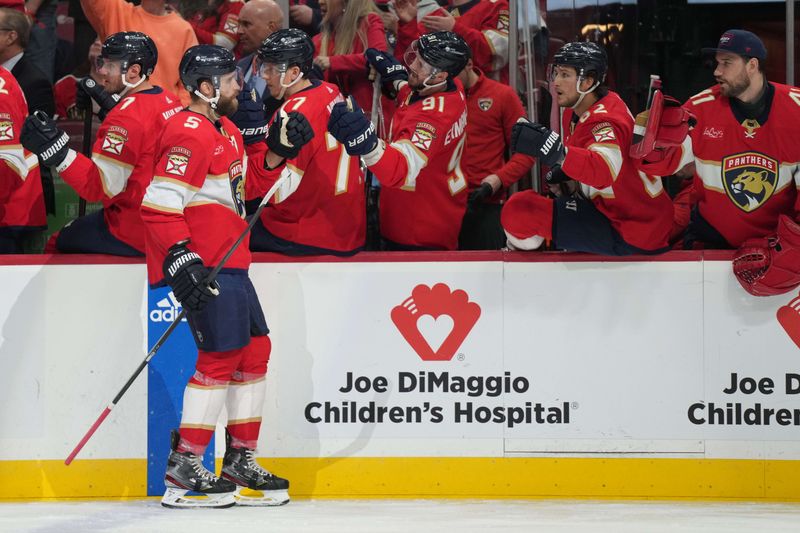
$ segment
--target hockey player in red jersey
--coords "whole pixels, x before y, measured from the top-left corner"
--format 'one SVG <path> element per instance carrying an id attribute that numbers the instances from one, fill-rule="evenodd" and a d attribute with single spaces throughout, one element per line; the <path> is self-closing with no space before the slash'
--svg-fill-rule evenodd
<path id="1" fill-rule="evenodd" d="M 466 205 L 467 182 L 459 165 L 465 141 L 466 107 L 462 84 L 456 77 L 465 66 L 470 56 L 469 48 L 461 37 L 451 32 L 437 32 L 424 35 L 410 47 L 405 59 L 408 72 L 392 57 L 370 48 L 366 53 L 369 62 L 381 76 L 381 80 L 388 90 L 397 92 L 398 107 L 394 116 L 388 141 L 378 139 L 375 128 L 357 106 L 351 111 L 344 102 L 335 105 L 328 125 L 329 132 L 344 145 L 350 155 L 359 155 L 381 184 L 379 207 L 381 236 L 386 250 L 456 250 L 458 243 L 458 236 Z"/>
<path id="2" fill-rule="evenodd" d="M 509 47 L 508 43 L 509 27 L 509 4 L 507 0 L 455 0 L 449 3 L 449 11 L 442 8 L 437 9 L 418 20 L 417 13 L 416 0 L 395 0 L 394 6 L 399 18 L 395 53 L 397 57 L 402 57 L 411 42 L 427 32 L 451 31 L 461 36 L 470 48 L 475 65 L 491 78 L 508 83 Z"/>
<path id="3" fill-rule="evenodd" d="M 328 117 L 334 104 L 344 100 L 338 88 L 330 83 L 306 79 L 312 67 L 314 46 L 307 34 L 298 29 L 284 29 L 272 33 L 262 44 L 258 52 L 261 74 L 272 97 L 285 102 L 273 118 L 297 111 L 309 119 L 314 137 L 293 157 L 281 153 L 286 159 L 285 164 L 274 166 L 264 162 L 264 157 L 275 153 L 274 147 L 268 147 L 264 142 L 248 145 L 248 198 L 260 198 L 281 175 L 288 175 L 290 179 L 276 192 L 270 209 L 264 210 L 251 235 L 251 250 L 277 252 L 295 256 L 324 254 L 351 255 L 363 249 L 366 230 L 366 214 L 363 173 L 358 158 L 349 156 L 342 145 L 327 132 Z"/>
<path id="4" fill-rule="evenodd" d="M 644 168 L 665 175 L 672 174 L 689 163 L 695 163 L 694 188 L 698 200 L 684 240 L 684 247 L 741 248 L 734 261 L 734 270 L 755 270 L 746 276 L 761 279 L 761 283 L 774 283 L 776 291 L 785 292 L 800 283 L 800 203 L 800 145 L 797 141 L 797 125 L 800 121 L 800 89 L 768 81 L 763 71 L 767 53 L 762 41 L 752 32 L 735 29 L 723 33 L 717 47 L 703 51 L 714 54 L 717 65 L 714 72 L 717 84 L 690 98 L 683 106 L 696 116 L 697 122 L 682 146 L 665 154 L 653 154 L 658 161 L 645 164 Z M 794 274 L 781 275 L 782 280 L 773 282 L 763 278 L 770 263 L 779 265 L 786 263 Z M 752 282 L 744 282 L 746 290 L 752 288 Z"/>
<path id="5" fill-rule="evenodd" d="M 141 205 L 146 232 L 148 276 L 151 286 L 169 285 L 184 309 L 199 351 L 195 371 L 185 390 L 180 429 L 173 432 L 165 482 L 167 489 L 161 503 L 168 507 L 227 507 L 237 502 L 246 505 L 278 505 L 288 502 L 288 481 L 266 471 L 254 460 L 265 394 L 265 376 L 271 348 L 266 321 L 248 272 L 251 258 L 246 239 L 235 250 L 215 280 L 208 281 L 209 268 L 218 264 L 247 226 L 244 205 L 245 156 L 242 136 L 227 116 L 235 112 L 242 79 L 232 52 L 216 45 L 198 45 L 187 50 L 180 64 L 180 79 L 192 96 L 192 103 L 167 123 L 157 148 L 155 174 Z M 211 438 L 223 405 L 227 405 L 227 446 L 220 478 L 203 467 L 201 457 Z M 274 124 L 268 135 L 273 146 L 282 143 L 282 151 L 290 155 L 301 146 L 291 132 L 310 129 L 301 114 L 295 112 Z M 260 491 L 263 497 L 253 498 L 238 492 L 243 487 Z M 208 496 L 202 500 L 184 498 L 189 489 Z"/>
<path id="6" fill-rule="evenodd" d="M 558 105 L 564 108 L 562 127 L 564 141 L 558 134 L 539 124 L 521 122 L 514 126 L 512 133 L 512 151 L 538 157 L 541 163 L 552 168 L 546 179 L 551 184 L 574 180 L 579 184 L 581 194 L 550 199 L 531 191 L 523 191 L 512 196 L 503 209 L 501 220 L 511 247 L 528 250 L 537 248 L 546 240 L 551 240 L 561 249 L 610 255 L 649 254 L 666 251 L 673 215 L 672 203 L 663 188 L 659 177 L 638 172 L 628 155 L 633 133 L 633 117 L 620 97 L 602 86 L 607 68 L 606 52 L 595 43 L 573 42 L 565 45 L 554 55 L 551 81 L 555 87 Z"/>
<path id="7" fill-rule="evenodd" d="M 233 51 L 239 56 L 238 44 L 239 14 L 245 4 L 244 0 L 209 0 L 207 5 L 188 20 L 195 32 L 198 42 L 202 44 L 215 44 Z"/>
<path id="8" fill-rule="evenodd" d="M 0 219 L 2 219 L 6 209 L 6 204 L 12 192 L 22 186 L 27 179 L 40 180 L 37 156 L 21 146 L 19 136 L 27 111 L 27 105 L 21 89 L 11 72 L 0 66 Z M 0 253 L 17 253 L 16 245 L 12 242 L 7 242 L 0 234 Z"/>
<path id="9" fill-rule="evenodd" d="M 178 97 L 150 84 L 149 77 L 157 63 L 157 51 L 154 43 L 147 35 L 137 32 L 121 32 L 107 37 L 101 50 L 99 71 L 103 76 L 103 88 L 89 77 L 78 83 L 78 89 L 97 101 L 102 112 L 108 113 L 98 133 L 91 159 L 69 148 L 67 135 L 50 119 L 43 115 L 29 118 L 25 124 L 23 143 L 40 156 L 47 166 L 55 167 L 61 177 L 87 201 L 103 203 L 103 209 L 76 220 L 64 227 L 54 238 L 57 251 L 69 253 L 103 253 L 126 256 L 144 255 L 144 230 L 139 211 L 144 192 L 152 176 L 153 159 L 156 141 L 167 119 L 182 109 Z"/>

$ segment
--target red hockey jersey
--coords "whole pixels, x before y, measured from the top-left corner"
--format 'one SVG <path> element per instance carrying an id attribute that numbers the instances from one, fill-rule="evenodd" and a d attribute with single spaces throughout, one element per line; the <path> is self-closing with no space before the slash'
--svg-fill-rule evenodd
<path id="1" fill-rule="evenodd" d="M 244 4 L 244 0 L 226 0 L 218 9 L 216 16 L 203 17 L 202 13 L 198 14 L 189 21 L 195 32 L 199 44 L 211 44 L 218 45 L 233 51 L 237 47 L 239 39 L 238 35 L 239 19 L 239 14 Z M 240 51 L 237 50 L 237 57 L 241 57 Z"/>
<path id="2" fill-rule="evenodd" d="M 458 235 L 466 207 L 467 183 L 460 164 L 466 138 L 465 134 L 467 119 L 465 95 L 460 81 L 455 78 L 446 90 L 424 97 L 412 92 L 407 83 L 400 89 L 397 100 L 399 104 L 392 121 L 389 143 L 377 161 L 364 160 L 383 186 L 380 195 L 380 229 L 383 237 L 398 244 L 441 250 L 456 250 L 458 243 Z"/>
<path id="3" fill-rule="evenodd" d="M 633 118 L 626 105 L 616 93 L 610 91 L 585 112 L 577 121 L 573 121 L 574 112 L 570 109 L 564 110 L 562 122 L 563 141 L 566 148 L 566 156 L 562 164 L 563 171 L 579 183 L 581 191 L 610 221 L 612 226 L 628 244 L 646 250 L 656 250 L 667 246 L 673 219 L 673 208 L 671 200 L 663 189 L 660 177 L 648 175 L 638 170 L 628 155 L 633 133 Z"/>
<path id="4" fill-rule="evenodd" d="M 56 109 L 54 118 L 60 120 L 75 119 L 77 115 L 75 108 L 76 101 L 77 81 L 80 79 L 70 74 L 59 79 L 55 84 L 53 88 Z"/>
<path id="5" fill-rule="evenodd" d="M 772 235 L 776 232 L 779 215 L 784 214 L 800 221 L 800 146 L 797 139 L 797 125 L 800 121 L 800 88 L 771 83 L 774 88 L 771 105 L 767 113 L 767 120 L 741 121 L 734 115 L 729 99 L 721 94 L 717 85 L 690 98 L 683 106 L 696 115 L 698 122 L 683 145 L 660 171 L 670 175 L 690 162 L 695 162 L 694 186 L 698 201 L 697 207 L 701 216 L 717 230 L 731 246 L 738 247 L 747 239 Z"/>
<path id="6" fill-rule="evenodd" d="M 168 249 L 180 241 L 191 240 L 187 247 L 200 255 L 206 266 L 212 267 L 218 263 L 246 228 L 244 201 L 244 143 L 236 126 L 224 116 L 215 123 L 204 116 L 188 109 L 180 112 L 167 123 L 158 146 L 154 178 L 146 190 L 141 211 L 145 229 L 148 272 L 149 282 L 154 285 L 163 281 L 162 265 Z M 248 246 L 248 236 L 227 261 L 226 268 L 247 269 L 252 261 Z"/>
<path id="7" fill-rule="evenodd" d="M 506 189 L 532 169 L 535 159 L 520 153 L 513 154 L 506 162 L 506 151 L 510 143 L 511 129 L 518 119 L 526 116 L 522 103 L 514 90 L 509 86 L 490 79 L 481 73 L 478 81 L 466 91 L 468 121 L 466 146 L 461 161 L 461 166 L 467 178 L 470 191 L 480 186 L 482 179 L 491 174 L 496 174 Z M 499 202 L 503 194 L 497 194 L 492 201 Z"/>
<path id="8" fill-rule="evenodd" d="M 508 42 L 509 28 L 509 4 L 507 0 L 471 0 L 470 2 L 451 8 L 450 14 L 457 19 L 452 31 L 461 36 L 470 47 L 474 64 L 490 77 L 508 83 L 509 46 Z M 398 26 L 397 43 L 395 49 L 395 55 L 402 60 L 405 52 L 413 40 L 429 31 L 421 22 L 411 21 L 407 23 L 400 22 Z M 434 10 L 430 15 L 441 16 L 447 13 L 444 9 Z"/>
<path id="9" fill-rule="evenodd" d="M 41 177 L 37 157 L 23 148 L 20 143 L 19 136 L 24 120 L 27 115 L 27 104 L 21 89 L 12 74 L 0 66 L 0 199 L 4 198 L 4 209 L 0 206 L 0 227 L 19 228 L 46 228 L 46 217 Z"/>
<path id="10" fill-rule="evenodd" d="M 282 239 L 299 244 L 343 252 L 349 252 L 364 246 L 366 231 L 366 216 L 364 176 L 358 158 L 349 156 L 342 145 L 326 130 L 332 106 L 343 99 L 337 87 L 324 81 L 315 83 L 287 98 L 282 108 L 287 112 L 297 111 L 306 117 L 314 131 L 314 138 L 301 149 L 297 158 L 287 161 L 285 165 L 273 171 L 264 170 L 265 142 L 247 146 L 251 162 L 248 167 L 247 198 L 261 198 L 281 175 L 288 175 L 289 179 L 274 195 L 271 208 L 262 211 L 261 220 L 266 229 Z"/>
<path id="11" fill-rule="evenodd" d="M 125 97 L 111 110 L 99 129 L 93 148 L 91 160 L 73 150 L 58 170 L 60 175 L 80 196 L 90 202 L 102 202 L 105 223 L 110 233 L 119 240 L 144 253 L 145 249 L 144 229 L 140 213 L 141 202 L 147 187 L 152 179 L 156 145 L 167 120 L 183 109 L 179 97 L 157 87 Z"/>
<path id="12" fill-rule="evenodd" d="M 8 200 L 15 191 L 21 188 L 28 179 L 39 183 L 39 191 L 41 191 L 41 184 L 37 156 L 21 147 L 19 135 L 27 113 L 27 104 L 21 89 L 16 80 L 6 68 L 0 67 L 0 219 L 4 218 Z"/>

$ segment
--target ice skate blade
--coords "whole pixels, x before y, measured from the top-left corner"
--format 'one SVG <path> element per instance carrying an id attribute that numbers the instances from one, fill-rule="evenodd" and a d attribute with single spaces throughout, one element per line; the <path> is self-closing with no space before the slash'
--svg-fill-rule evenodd
<path id="1" fill-rule="evenodd" d="M 235 493 L 233 492 L 213 494 L 208 494 L 203 497 L 185 496 L 188 491 L 187 489 L 183 489 L 167 487 L 164 495 L 161 501 L 162 506 L 174 509 L 205 508 L 230 508 L 236 504 Z"/>
<path id="2" fill-rule="evenodd" d="M 254 490 L 243 487 L 238 487 L 235 496 L 236 506 L 281 506 L 289 503 L 290 498 L 287 490 L 263 491 Z"/>

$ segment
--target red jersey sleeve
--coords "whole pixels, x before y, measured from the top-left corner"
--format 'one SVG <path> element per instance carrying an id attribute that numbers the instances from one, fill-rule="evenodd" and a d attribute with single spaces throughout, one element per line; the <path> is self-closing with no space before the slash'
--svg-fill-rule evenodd
<path id="1" fill-rule="evenodd" d="M 361 38 L 357 35 L 355 38 L 359 46 L 354 46 L 354 50 L 359 49 L 358 53 L 339 55 L 330 55 L 330 69 L 331 74 L 362 74 L 366 76 L 367 71 L 367 63 L 363 51 L 366 47 L 360 46 Z M 385 28 L 381 18 L 374 13 L 370 13 L 361 21 L 361 30 L 366 36 L 367 41 L 366 48 L 375 48 L 382 51 L 388 50 L 386 39 Z"/>
<path id="2" fill-rule="evenodd" d="M 521 178 L 532 168 L 535 161 L 532 157 L 519 153 L 515 153 L 510 158 L 496 173 L 500 179 L 504 187 L 507 188 Z M 503 125 L 503 129 L 506 146 L 510 146 L 511 130 L 518 120 L 520 118 L 526 117 L 524 109 L 520 100 L 512 89 L 510 90 L 508 96 L 502 99 L 502 109 L 501 118 Z"/>
<path id="3" fill-rule="evenodd" d="M 463 37 L 472 51 L 474 64 L 488 72 L 496 71 L 505 66 L 508 61 L 509 7 L 507 0 L 482 0 L 465 14 L 457 18 L 454 26 L 453 31 Z"/>
<path id="4" fill-rule="evenodd" d="M 596 107 L 589 111 L 591 117 L 583 123 L 579 123 L 574 134 L 567 140 L 567 152 L 562 165 L 563 171 L 569 176 L 579 182 L 597 189 L 601 189 L 611 186 L 617 178 L 622 168 L 623 158 L 627 156 L 628 147 L 624 141 L 623 133 L 616 124 L 597 117 L 598 108 Z"/>

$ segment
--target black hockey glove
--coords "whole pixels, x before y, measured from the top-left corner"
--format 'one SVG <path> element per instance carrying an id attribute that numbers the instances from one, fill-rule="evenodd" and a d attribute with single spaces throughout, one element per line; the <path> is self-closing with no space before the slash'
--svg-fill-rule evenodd
<path id="1" fill-rule="evenodd" d="M 61 164 L 66 157 L 69 150 L 69 136 L 56 125 L 55 121 L 45 113 L 37 110 L 26 118 L 21 130 L 20 141 L 24 148 L 37 155 L 45 166 L 55 167 Z"/>
<path id="2" fill-rule="evenodd" d="M 92 100 L 98 103 L 99 109 L 98 116 L 102 122 L 111 109 L 115 107 L 119 100 L 119 96 L 115 94 L 111 94 L 104 90 L 100 84 L 90 77 L 82 78 L 77 84 L 76 91 L 76 107 L 84 111 L 91 110 L 92 106 Z"/>
<path id="3" fill-rule="evenodd" d="M 297 157 L 301 148 L 306 144 L 311 141 L 314 136 L 314 132 L 310 124 L 304 115 L 296 111 L 292 111 L 287 114 L 282 108 L 275 115 L 273 123 L 270 126 L 266 141 L 270 151 L 286 159 L 292 159 Z"/>
<path id="4" fill-rule="evenodd" d="M 348 97 L 348 101 L 336 103 L 331 112 L 328 124 L 328 130 L 339 142 L 343 144 L 348 154 L 352 156 L 362 156 L 371 152 L 376 148 L 378 141 L 375 127 L 366 116 L 352 97 Z"/>
<path id="5" fill-rule="evenodd" d="M 560 184 L 573 179 L 565 173 L 562 169 L 560 164 L 555 164 L 549 171 L 546 175 L 545 179 L 548 184 L 553 185 Z"/>
<path id="6" fill-rule="evenodd" d="M 185 245 L 177 244 L 169 249 L 163 264 L 163 271 L 166 283 L 171 287 L 175 297 L 187 311 L 199 312 L 206 306 L 211 299 L 219 294 L 219 286 L 215 280 L 209 285 L 206 281 L 210 272 L 204 265 L 199 255 L 187 249 Z"/>
<path id="7" fill-rule="evenodd" d="M 492 197 L 494 193 L 492 186 L 488 183 L 482 183 L 478 188 L 469 193 L 467 200 L 467 211 L 474 211 L 478 205 L 483 203 L 487 199 Z"/>
<path id="8" fill-rule="evenodd" d="M 368 48 L 365 52 L 368 69 L 374 69 L 380 77 L 382 91 L 385 96 L 390 99 L 396 98 L 397 92 L 395 86 L 396 81 L 408 81 L 408 74 L 404 66 L 392 55 L 373 48 Z"/>
<path id="9" fill-rule="evenodd" d="M 560 136 L 548 128 L 540 124 L 521 121 L 513 125 L 511 136 L 511 153 L 519 153 L 538 158 L 541 164 L 548 166 L 553 166 L 563 160 L 565 152 Z"/>

